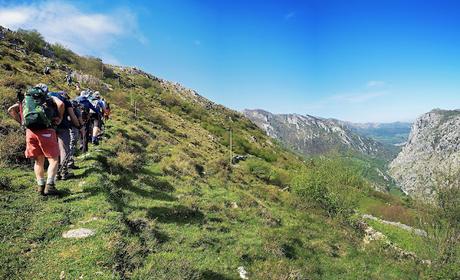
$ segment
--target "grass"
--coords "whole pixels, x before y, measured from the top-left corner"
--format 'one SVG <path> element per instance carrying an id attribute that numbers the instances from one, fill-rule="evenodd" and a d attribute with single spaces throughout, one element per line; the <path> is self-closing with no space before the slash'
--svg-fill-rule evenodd
<path id="1" fill-rule="evenodd" d="M 426 242 L 423 237 L 418 236 L 411 232 L 389 225 L 380 223 L 379 221 L 369 220 L 368 223 L 375 229 L 383 233 L 387 236 L 390 241 L 396 244 L 401 248 L 407 251 L 414 252 L 421 259 L 432 259 L 432 254 L 431 250 L 427 246 Z"/>

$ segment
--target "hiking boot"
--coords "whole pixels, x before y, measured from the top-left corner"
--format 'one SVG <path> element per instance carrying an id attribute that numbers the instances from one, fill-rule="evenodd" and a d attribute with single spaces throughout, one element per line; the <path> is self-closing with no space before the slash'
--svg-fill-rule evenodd
<path id="1" fill-rule="evenodd" d="M 93 145 L 97 145 L 95 146 L 99 145 L 99 141 L 97 137 L 92 137 L 91 141 Z"/>
<path id="2" fill-rule="evenodd" d="M 81 168 L 75 165 L 76 164 L 72 164 L 67 167 L 70 169 L 79 169 Z"/>
<path id="3" fill-rule="evenodd" d="M 44 193 L 45 185 L 38 185 L 37 188 L 37 192 L 42 195 L 44 195 Z"/>
<path id="4" fill-rule="evenodd" d="M 64 174 L 62 174 L 60 175 L 61 179 L 62 180 L 66 180 L 74 177 L 76 176 L 72 173 L 68 172 Z"/>
<path id="5" fill-rule="evenodd" d="M 46 184 L 44 191 L 44 195 L 58 195 L 59 193 L 59 191 L 55 188 L 55 184 Z"/>

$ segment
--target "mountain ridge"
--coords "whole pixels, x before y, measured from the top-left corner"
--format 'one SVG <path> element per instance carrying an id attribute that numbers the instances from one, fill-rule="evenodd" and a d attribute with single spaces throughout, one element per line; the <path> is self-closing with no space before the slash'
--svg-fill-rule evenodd
<path id="1" fill-rule="evenodd" d="M 327 153 L 335 151 L 342 151 L 350 150 L 374 157 L 379 157 L 389 161 L 396 155 L 397 151 L 370 138 L 362 136 L 350 129 L 347 122 L 334 119 L 328 119 L 309 115 L 291 114 L 273 114 L 267 111 L 259 109 L 245 109 L 243 113 L 270 136 L 279 140 L 295 150 L 307 156 L 313 156 Z"/>

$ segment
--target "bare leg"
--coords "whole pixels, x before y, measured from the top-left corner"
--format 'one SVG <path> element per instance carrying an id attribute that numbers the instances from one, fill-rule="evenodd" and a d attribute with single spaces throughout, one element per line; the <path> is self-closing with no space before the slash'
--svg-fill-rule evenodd
<path id="1" fill-rule="evenodd" d="M 59 163 L 59 158 L 57 157 L 53 158 L 48 158 L 49 164 L 48 171 L 47 169 L 48 177 L 49 178 L 55 178 L 57 174 Z"/>
<path id="2" fill-rule="evenodd" d="M 100 131 L 99 127 L 95 126 L 93 128 L 93 135 L 91 136 L 95 137 L 98 137 L 100 133 Z"/>
<path id="3" fill-rule="evenodd" d="M 35 162 L 34 163 L 34 171 L 37 181 L 42 180 L 44 180 L 44 171 L 45 157 L 42 155 L 34 158 Z"/>
<path id="4" fill-rule="evenodd" d="M 55 186 L 55 182 L 58 169 L 59 165 L 59 157 L 54 157 L 56 158 L 48 158 L 49 165 L 48 170 L 48 176 L 45 189 L 44 190 L 44 195 L 57 195 L 60 193 L 56 190 Z"/>

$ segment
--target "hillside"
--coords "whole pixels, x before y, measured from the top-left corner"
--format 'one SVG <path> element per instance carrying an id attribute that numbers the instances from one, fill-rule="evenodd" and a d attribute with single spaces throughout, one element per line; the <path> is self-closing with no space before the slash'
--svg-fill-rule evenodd
<path id="1" fill-rule="evenodd" d="M 194 279 L 262 279 L 413 279 L 428 278 L 438 271 L 430 243 L 403 230 L 395 229 L 377 220 L 370 222 L 377 232 L 361 219 L 361 213 L 370 213 L 385 219 L 415 225 L 416 209 L 411 206 L 411 201 L 373 191 L 370 183 L 350 161 L 339 157 L 305 160 L 282 147 L 241 114 L 209 101 L 194 91 L 146 73 L 136 68 L 105 65 L 99 59 L 80 56 L 58 45 L 48 45 L 36 32 L 10 32 L 0 27 L 0 239 L 0 279 Z M 51 90 L 66 90 L 72 97 L 77 95 L 74 87 L 64 84 L 64 76 L 71 68 L 82 87 L 99 90 L 111 104 L 113 115 L 106 125 L 103 143 L 77 158 L 76 179 L 57 182 L 62 194 L 57 197 L 41 197 L 33 191 L 34 180 L 30 163 L 23 158 L 24 134 L 20 127 L 6 115 L 6 108 L 16 100 L 16 92 L 39 82 L 47 83 Z M 70 230 L 86 229 L 93 235 L 80 239 L 64 238 Z M 244 161 L 230 163 L 230 129 L 232 133 L 232 153 L 247 157 Z M 43 75 L 44 66 L 51 66 L 51 75 Z M 426 265 L 425 259 L 433 259 L 433 266 Z"/>
<path id="2" fill-rule="evenodd" d="M 403 147 L 402 151 L 398 156 L 390 165 L 390 172 L 400 185 L 404 191 L 413 196 L 425 199 L 433 198 L 435 187 L 439 182 L 444 180 L 443 176 L 453 176 L 460 166 L 460 110 L 449 111 L 436 109 L 419 117 L 413 125 L 407 144 Z"/>

